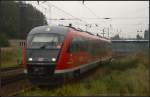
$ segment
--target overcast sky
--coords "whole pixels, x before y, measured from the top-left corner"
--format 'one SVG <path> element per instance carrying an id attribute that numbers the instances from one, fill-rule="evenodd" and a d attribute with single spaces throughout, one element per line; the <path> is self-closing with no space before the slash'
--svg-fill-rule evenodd
<path id="1" fill-rule="evenodd" d="M 116 34 L 120 34 L 121 37 L 136 37 L 137 31 L 143 31 L 138 33 L 142 36 L 143 36 L 144 30 L 147 29 L 148 29 L 149 19 L 149 1 L 85 1 L 83 5 L 82 2 L 83 1 L 45 1 L 47 2 L 40 1 L 40 2 L 39 6 L 36 1 L 26 1 L 26 3 L 30 3 L 45 14 L 49 24 L 62 24 L 67 25 L 70 23 L 71 23 L 75 26 L 87 30 L 95 34 L 98 33 L 102 33 L 102 29 L 105 28 L 105 32 L 107 35 L 108 30 L 108 26 L 109 28 L 110 36 L 114 36 Z M 61 21 L 55 20 L 49 20 L 52 19 L 59 19 L 62 18 L 66 18 L 70 19 L 77 18 L 81 19 L 81 21 L 77 20 L 65 20 Z M 92 24 L 92 26 L 91 28 L 89 27 L 86 29 L 85 24 Z M 103 18 L 112 18 L 107 20 Z M 95 24 L 99 25 L 97 26 L 93 25 Z M 98 18 L 100 19 L 95 19 Z"/>

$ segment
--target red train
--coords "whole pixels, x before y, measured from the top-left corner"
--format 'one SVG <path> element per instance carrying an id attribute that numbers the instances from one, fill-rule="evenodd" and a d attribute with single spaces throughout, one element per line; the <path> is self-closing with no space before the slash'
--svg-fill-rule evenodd
<path id="1" fill-rule="evenodd" d="M 48 79 L 54 80 L 58 78 L 72 77 L 77 76 L 81 73 L 86 71 L 98 65 L 97 63 L 101 61 L 105 61 L 110 60 L 112 56 L 111 45 L 111 41 L 108 39 L 96 36 L 91 34 L 91 33 L 84 31 L 78 30 L 72 27 L 58 26 L 38 26 L 40 27 L 36 27 L 30 31 L 27 37 L 27 46 L 25 50 L 24 51 L 24 60 L 25 72 L 29 77 L 30 78 L 37 82 L 40 82 L 40 80 L 50 78 Z"/>

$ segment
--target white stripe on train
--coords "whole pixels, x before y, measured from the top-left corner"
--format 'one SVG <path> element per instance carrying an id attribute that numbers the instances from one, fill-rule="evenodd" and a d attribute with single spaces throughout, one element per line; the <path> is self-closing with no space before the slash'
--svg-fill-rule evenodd
<path id="1" fill-rule="evenodd" d="M 56 74 L 60 73 L 64 73 L 71 72 L 76 70 L 81 69 L 88 66 L 92 64 L 98 63 L 98 62 L 107 60 L 109 59 L 102 59 L 94 62 L 92 62 L 88 64 L 86 64 L 79 66 L 69 69 L 57 70 L 56 69 L 54 73 Z"/>

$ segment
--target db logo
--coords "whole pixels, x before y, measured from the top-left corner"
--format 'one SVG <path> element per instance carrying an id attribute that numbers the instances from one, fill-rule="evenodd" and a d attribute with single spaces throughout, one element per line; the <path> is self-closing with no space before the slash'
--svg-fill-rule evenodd
<path id="1" fill-rule="evenodd" d="M 43 58 L 38 58 L 38 61 L 43 61 L 45 59 Z"/>

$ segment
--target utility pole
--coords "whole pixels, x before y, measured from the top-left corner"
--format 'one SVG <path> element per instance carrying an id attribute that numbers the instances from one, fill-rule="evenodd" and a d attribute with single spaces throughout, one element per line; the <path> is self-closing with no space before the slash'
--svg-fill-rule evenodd
<path id="1" fill-rule="evenodd" d="M 84 0 L 82 2 L 82 4 L 84 4 Z"/>
<path id="2" fill-rule="evenodd" d="M 1 6 L 3 5 L 1 3 L 3 2 L 0 0 L 0 15 L 3 15 L 1 13 L 2 12 L 1 10 L 2 10 L 2 7 Z M 0 69 L 1 69 L 1 61 L 3 61 L 1 60 L 1 46 L 0 46 Z M 1 87 L 1 80 L 0 80 L 0 87 Z M 0 27 L 1 30 L 1 27 Z M 1 24 L 0 25 L 1 26 Z M 2 77 L 0 76 L 0 77 Z M 1 22 L 0 22 L 1 23 Z"/>
<path id="3" fill-rule="evenodd" d="M 109 37 L 109 26 L 108 28 L 108 39 Z"/>
<path id="4" fill-rule="evenodd" d="M 38 0 L 37 0 L 38 6 L 40 2 L 39 0 Z"/>
<path id="5" fill-rule="evenodd" d="M 89 24 L 84 25 L 86 26 L 86 30 L 87 32 L 88 25 Z"/>
<path id="6" fill-rule="evenodd" d="M 49 9 L 50 14 L 50 18 L 52 18 L 52 6 L 50 6 Z M 52 21 L 50 21 L 50 26 L 52 23 Z"/>
<path id="7" fill-rule="evenodd" d="M 49 14 L 50 18 L 51 19 L 52 19 L 52 6 L 50 5 L 45 4 L 48 6 L 48 12 L 50 12 L 50 16 Z M 50 25 L 52 24 L 52 20 L 49 20 L 50 22 L 47 23 Z M 46 8 L 44 8 L 45 10 L 45 16 L 47 16 L 46 13 Z M 42 3 L 42 4 L 48 1 L 44 1 L 40 3 Z"/>
<path id="8" fill-rule="evenodd" d="M 111 23 L 110 25 L 109 36 L 110 38 L 111 36 L 111 34 L 113 30 Z"/>
<path id="9" fill-rule="evenodd" d="M 103 28 L 103 33 L 100 34 L 103 34 L 103 38 L 105 33 L 105 28 Z"/>
<path id="10" fill-rule="evenodd" d="M 0 15 L 2 15 L 2 7 L 1 7 L 2 5 L 1 2 L 3 2 L 0 0 Z M 1 60 L 1 46 L 0 46 L 0 68 L 1 68 L 1 62 L 2 60 Z M 0 81 L 0 84 L 1 84 L 1 81 Z M 0 26 L 2 25 L 0 24 Z M 0 27 L 1 30 L 1 27 Z M 1 23 L 1 22 L 0 22 Z"/>

